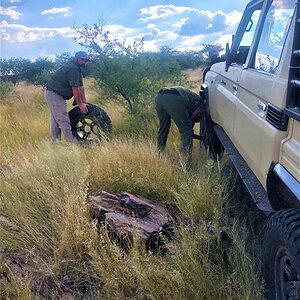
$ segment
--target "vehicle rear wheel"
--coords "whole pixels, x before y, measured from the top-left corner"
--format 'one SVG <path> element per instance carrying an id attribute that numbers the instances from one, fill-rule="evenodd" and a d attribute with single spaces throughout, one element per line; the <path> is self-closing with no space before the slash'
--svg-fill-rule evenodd
<path id="1" fill-rule="evenodd" d="M 263 251 L 263 270 L 266 287 L 266 298 L 272 300 L 296 300 L 300 299 L 300 209 L 288 209 L 275 213 L 270 219 L 264 236 Z"/>
<path id="2" fill-rule="evenodd" d="M 111 120 L 107 113 L 104 110 L 97 106 L 89 103 L 88 109 L 88 113 L 84 114 L 81 113 L 79 107 L 75 107 L 69 112 L 69 116 L 73 134 L 79 142 L 83 142 L 96 141 L 100 141 L 108 137 L 112 130 L 112 125 Z"/>

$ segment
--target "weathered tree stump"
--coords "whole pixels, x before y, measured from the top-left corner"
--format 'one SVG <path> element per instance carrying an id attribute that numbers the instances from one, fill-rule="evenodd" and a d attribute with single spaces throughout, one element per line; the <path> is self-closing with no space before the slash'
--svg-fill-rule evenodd
<path id="1" fill-rule="evenodd" d="M 127 245 L 130 246 L 133 241 L 137 240 L 145 244 L 147 250 L 156 251 L 164 246 L 166 239 L 170 239 L 172 233 L 174 220 L 162 206 L 142 197 L 127 193 L 123 193 L 115 195 L 103 191 L 95 196 L 89 196 L 87 201 L 91 212 L 92 217 L 98 220 L 100 224 L 106 220 L 111 230 L 118 239 Z"/>

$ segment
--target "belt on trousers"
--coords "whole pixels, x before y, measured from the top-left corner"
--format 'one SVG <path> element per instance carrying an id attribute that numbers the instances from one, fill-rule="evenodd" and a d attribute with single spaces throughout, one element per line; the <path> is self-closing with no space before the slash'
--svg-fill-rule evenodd
<path id="1" fill-rule="evenodd" d="M 175 89 L 163 89 L 159 91 L 158 94 L 172 94 L 180 96 L 180 93 Z"/>
<path id="2" fill-rule="evenodd" d="M 58 94 L 56 91 L 46 86 L 46 90 L 48 90 Z"/>
<path id="3" fill-rule="evenodd" d="M 45 86 L 46 90 L 53 92 L 62 97 L 66 100 L 67 100 L 69 99 L 61 95 L 56 91 L 46 86 L 46 88 Z"/>

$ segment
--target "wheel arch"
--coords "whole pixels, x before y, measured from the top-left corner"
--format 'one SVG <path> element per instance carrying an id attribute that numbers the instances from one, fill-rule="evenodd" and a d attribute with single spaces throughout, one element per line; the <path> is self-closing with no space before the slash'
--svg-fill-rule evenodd
<path id="1" fill-rule="evenodd" d="M 279 163 L 272 162 L 268 172 L 266 186 L 269 200 L 272 207 L 276 211 L 288 208 L 300 208 L 300 184 L 295 177 L 292 176 L 284 166 Z"/>

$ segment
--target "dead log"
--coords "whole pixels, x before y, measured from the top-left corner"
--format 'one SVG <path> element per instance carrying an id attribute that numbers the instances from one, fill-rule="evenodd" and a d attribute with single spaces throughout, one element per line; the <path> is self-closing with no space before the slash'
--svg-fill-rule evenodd
<path id="1" fill-rule="evenodd" d="M 156 251 L 164 245 L 166 240 L 172 236 L 173 226 L 174 220 L 168 213 L 163 206 L 159 204 L 139 196 L 128 193 L 123 193 L 115 195 L 103 191 L 95 196 L 89 196 L 87 201 L 93 218 L 97 219 L 100 223 L 106 220 L 115 237 L 127 245 L 131 245 L 134 240 L 144 243 L 147 250 Z"/>

